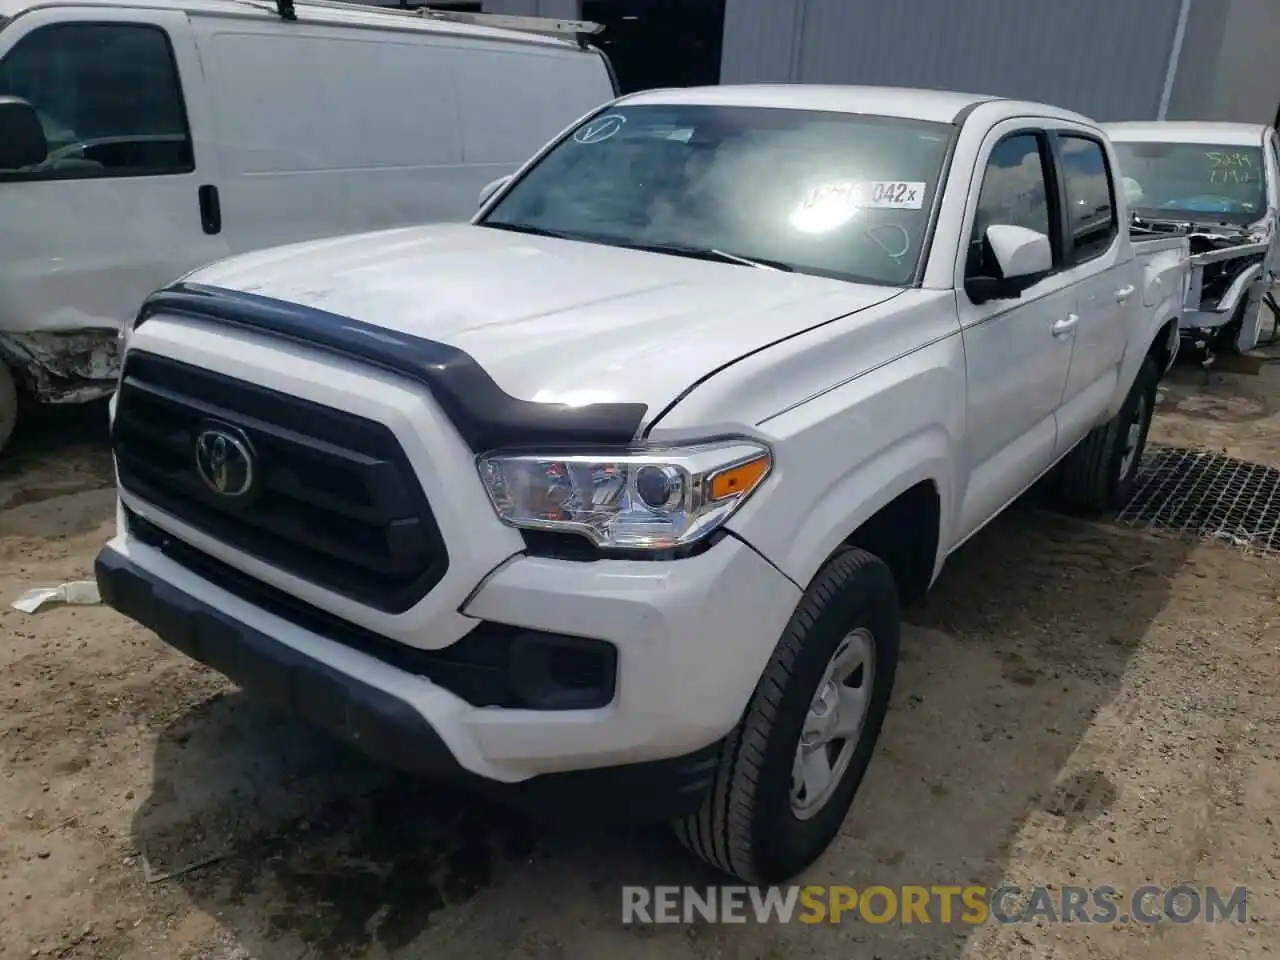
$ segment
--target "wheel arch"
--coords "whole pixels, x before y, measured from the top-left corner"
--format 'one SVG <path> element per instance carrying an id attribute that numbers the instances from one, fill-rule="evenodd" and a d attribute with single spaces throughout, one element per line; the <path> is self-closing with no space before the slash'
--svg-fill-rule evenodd
<path id="1" fill-rule="evenodd" d="M 869 517 L 843 541 L 842 545 L 861 548 L 881 559 L 892 572 L 902 602 L 909 603 L 923 595 L 931 584 L 939 565 L 938 548 L 940 539 L 941 497 L 937 482 L 931 478 L 918 481 L 895 496 Z"/>
<path id="2" fill-rule="evenodd" d="M 845 546 L 858 546 L 880 557 L 891 568 L 905 596 L 917 595 L 933 581 L 950 534 L 953 490 L 949 481 L 953 455 L 948 434 L 940 425 L 919 432 L 875 453 L 832 482 L 802 518 L 788 539 L 778 566 L 801 587 L 808 585 L 835 553 Z M 906 523 L 910 536 L 901 539 L 902 525 Z M 750 541 L 750 529 L 742 531 Z"/>
<path id="3" fill-rule="evenodd" d="M 1180 317 L 1175 314 L 1161 323 L 1146 352 L 1146 356 L 1155 360 L 1162 377 L 1169 371 L 1175 361 L 1180 341 Z M 1168 316 L 1167 310 L 1158 315 Z"/>

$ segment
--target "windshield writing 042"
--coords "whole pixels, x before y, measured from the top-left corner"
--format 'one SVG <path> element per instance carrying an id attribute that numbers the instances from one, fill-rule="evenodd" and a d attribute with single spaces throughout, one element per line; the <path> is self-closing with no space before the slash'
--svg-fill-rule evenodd
<path id="1" fill-rule="evenodd" d="M 1265 171 L 1262 149 L 1229 145 L 1144 142 L 1115 144 L 1130 206 L 1144 213 L 1169 215 L 1190 214 L 1209 214 L 1226 221 L 1250 222 L 1262 215 L 1266 210 Z"/>
<path id="2" fill-rule="evenodd" d="M 558 145 L 507 194 L 485 219 L 487 224 L 609 244 L 689 254 L 704 253 L 722 261 L 761 265 L 865 282 L 897 285 L 911 282 L 921 251 L 952 129 L 949 125 L 826 112 L 701 105 L 639 105 L 616 108 L 585 123 Z"/>

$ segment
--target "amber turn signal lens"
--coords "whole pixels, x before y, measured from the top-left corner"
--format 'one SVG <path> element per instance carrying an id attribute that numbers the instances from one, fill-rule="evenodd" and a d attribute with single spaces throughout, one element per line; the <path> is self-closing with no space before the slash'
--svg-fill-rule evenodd
<path id="1" fill-rule="evenodd" d="M 770 462 L 768 457 L 763 456 L 725 469 L 713 475 L 709 480 L 710 500 L 716 501 L 748 493 L 763 480 L 770 468 Z"/>

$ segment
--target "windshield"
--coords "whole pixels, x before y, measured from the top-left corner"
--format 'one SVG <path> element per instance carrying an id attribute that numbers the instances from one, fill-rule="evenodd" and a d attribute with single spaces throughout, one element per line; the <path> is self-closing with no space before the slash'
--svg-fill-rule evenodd
<path id="1" fill-rule="evenodd" d="M 950 125 L 839 113 L 715 105 L 638 105 L 617 107 L 586 122 L 556 146 L 480 221 L 486 225 L 640 248 L 878 284 L 901 285 L 912 282 L 927 231 L 934 196 L 953 130 Z"/>
<path id="2" fill-rule="evenodd" d="M 1158 218 L 1178 217 L 1190 214 L 1209 215 L 1208 219 L 1245 225 L 1257 219 L 1266 211 L 1265 172 L 1262 150 L 1258 147 L 1227 145 L 1145 142 L 1129 142 L 1114 143 L 1130 207 L 1141 215 Z"/>

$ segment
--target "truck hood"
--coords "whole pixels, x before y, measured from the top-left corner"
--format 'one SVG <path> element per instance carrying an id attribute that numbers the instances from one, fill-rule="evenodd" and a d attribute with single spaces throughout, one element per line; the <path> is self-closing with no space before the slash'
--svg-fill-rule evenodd
<path id="1" fill-rule="evenodd" d="M 814 326 L 871 307 L 901 293 L 901 288 L 860 284 L 582 242 L 532 236 L 466 224 L 407 228 L 296 244 L 230 258 L 189 274 L 186 281 L 284 300 L 466 350 L 508 394 L 527 401 L 565 403 L 642 402 L 652 418 L 695 382 L 741 357 Z"/>

